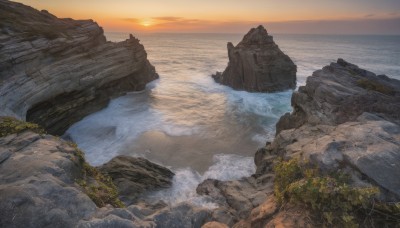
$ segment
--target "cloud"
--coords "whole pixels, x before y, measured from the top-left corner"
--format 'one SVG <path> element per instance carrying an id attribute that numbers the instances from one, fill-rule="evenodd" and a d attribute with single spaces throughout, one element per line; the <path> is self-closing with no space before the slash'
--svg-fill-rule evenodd
<path id="1" fill-rule="evenodd" d="M 137 23 L 140 22 L 140 19 L 134 18 L 122 18 L 121 20 L 129 22 Z"/>
<path id="2" fill-rule="evenodd" d="M 255 27 L 261 24 L 265 26 L 269 32 L 274 33 L 309 34 L 400 34 L 400 17 L 394 15 L 389 18 L 381 18 L 375 14 L 369 14 L 362 18 L 351 20 L 309 20 L 287 21 L 276 22 L 260 21 L 216 21 L 191 18 L 164 16 L 148 18 L 125 18 L 121 20 L 132 22 L 137 25 L 136 29 L 141 30 L 143 29 L 142 25 L 143 21 L 150 21 L 151 26 L 147 26 L 145 31 L 166 32 L 222 33 L 243 33 L 247 32 L 249 28 Z"/>
<path id="3" fill-rule="evenodd" d="M 180 17 L 164 16 L 160 17 L 153 17 L 152 19 L 156 20 L 157 21 L 173 22 L 178 21 L 184 20 L 184 18 Z"/>

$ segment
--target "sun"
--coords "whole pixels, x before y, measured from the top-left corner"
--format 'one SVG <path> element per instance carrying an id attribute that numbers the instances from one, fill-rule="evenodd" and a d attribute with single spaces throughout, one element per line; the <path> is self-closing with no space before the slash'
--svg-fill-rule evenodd
<path id="1" fill-rule="evenodd" d="M 152 21 L 148 19 L 144 19 L 146 20 L 142 20 L 140 24 L 145 27 L 148 27 L 152 25 Z"/>

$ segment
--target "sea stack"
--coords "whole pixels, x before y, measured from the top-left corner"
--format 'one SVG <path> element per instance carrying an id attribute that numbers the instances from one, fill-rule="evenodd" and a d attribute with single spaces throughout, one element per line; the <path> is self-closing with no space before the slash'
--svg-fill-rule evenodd
<path id="1" fill-rule="evenodd" d="M 252 28 L 244 37 L 242 41 L 235 47 L 229 41 L 227 45 L 229 60 L 228 65 L 223 73 L 219 72 L 212 76 L 217 83 L 229 86 L 236 90 L 243 90 L 251 92 L 275 92 L 296 88 L 296 74 L 297 68 L 289 56 L 283 53 L 275 43 L 264 27 L 261 25 L 256 28 Z"/>

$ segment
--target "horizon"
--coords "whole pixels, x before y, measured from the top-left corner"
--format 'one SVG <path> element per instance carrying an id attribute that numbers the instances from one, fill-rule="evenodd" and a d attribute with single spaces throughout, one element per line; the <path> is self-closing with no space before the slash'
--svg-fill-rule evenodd
<path id="1" fill-rule="evenodd" d="M 284 2 L 275 0 L 264 1 L 260 0 L 254 0 L 249 3 L 244 3 L 239 0 L 222 0 L 216 3 L 212 3 L 208 0 L 197 2 L 193 0 L 171 0 L 168 4 L 159 0 L 155 0 L 143 3 L 138 1 L 119 0 L 111 2 L 106 0 L 81 2 L 74 0 L 67 2 L 57 2 L 49 0 L 16 0 L 19 2 L 39 10 L 46 10 L 60 18 L 87 19 L 93 19 L 107 32 L 126 32 L 143 34 L 152 33 L 184 33 L 193 34 L 197 33 L 242 34 L 246 32 L 251 28 L 263 24 L 269 33 L 278 34 L 343 35 L 400 35 L 400 1 L 394 0 L 385 0 L 378 2 L 371 0 L 354 0 L 347 2 L 308 0 L 300 2 L 296 0 L 288 0 Z"/>

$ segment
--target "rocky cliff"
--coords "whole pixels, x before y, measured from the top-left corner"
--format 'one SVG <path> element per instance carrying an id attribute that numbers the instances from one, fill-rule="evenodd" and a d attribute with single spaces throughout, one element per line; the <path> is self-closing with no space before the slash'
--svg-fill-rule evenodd
<path id="1" fill-rule="evenodd" d="M 207 180 L 198 186 L 198 194 L 209 195 L 222 205 L 213 212 L 214 220 L 236 227 L 320 227 L 324 224 L 336 226 L 361 226 L 365 227 L 392 226 L 400 222 L 399 216 L 400 184 L 398 177 L 400 169 L 400 81 L 385 76 L 375 74 L 343 60 L 339 59 L 336 63 L 332 63 L 308 77 L 306 85 L 301 87 L 292 96 L 293 112 L 285 114 L 277 124 L 277 134 L 274 140 L 258 151 L 255 156 L 256 173 L 251 177 L 236 181 L 224 182 L 213 180 Z"/>
<path id="2" fill-rule="evenodd" d="M 128 91 L 142 90 L 147 83 L 158 78 L 154 67 L 149 63 L 145 49 L 139 42 L 139 40 L 131 36 L 125 41 L 119 43 L 107 42 L 102 29 L 92 20 L 59 19 L 46 11 L 38 11 L 32 8 L 21 4 L 8 1 L 0 0 L 0 107 L 0 115 L 12 116 L 37 123 L 44 127 L 49 133 L 61 134 L 72 124 L 85 116 L 106 106 L 110 98 L 120 95 Z"/>
<path id="3" fill-rule="evenodd" d="M 229 61 L 228 65 L 223 73 L 218 72 L 212 76 L 216 82 L 229 86 L 237 90 L 245 90 L 251 92 L 273 92 L 296 88 L 296 74 L 297 68 L 291 59 L 280 50 L 273 40 L 273 37 L 268 34 L 264 27 L 260 25 L 259 27 L 253 28 L 246 34 L 241 42 L 235 48 L 231 42 L 227 44 Z"/>

